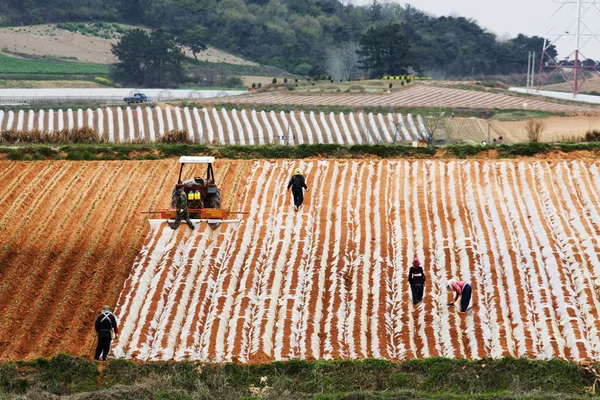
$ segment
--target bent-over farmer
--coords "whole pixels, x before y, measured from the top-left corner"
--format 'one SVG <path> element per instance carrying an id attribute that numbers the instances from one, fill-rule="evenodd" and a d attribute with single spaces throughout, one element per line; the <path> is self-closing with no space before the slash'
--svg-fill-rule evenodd
<path id="1" fill-rule="evenodd" d="M 461 298 L 461 312 L 466 312 L 469 306 L 470 300 L 471 300 L 472 288 L 471 284 L 465 281 L 448 280 L 447 284 L 447 288 L 455 293 L 455 297 L 453 301 L 449 305 L 453 306 L 460 296 Z"/>

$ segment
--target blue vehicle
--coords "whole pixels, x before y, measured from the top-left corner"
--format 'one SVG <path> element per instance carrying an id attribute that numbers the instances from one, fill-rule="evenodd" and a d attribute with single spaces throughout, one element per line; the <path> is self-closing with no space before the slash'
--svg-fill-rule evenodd
<path id="1" fill-rule="evenodd" d="M 124 98 L 124 100 L 127 104 L 131 104 L 135 103 L 135 104 L 147 102 L 148 100 L 147 96 L 145 94 L 141 93 L 135 93 L 132 97 L 128 97 Z"/>

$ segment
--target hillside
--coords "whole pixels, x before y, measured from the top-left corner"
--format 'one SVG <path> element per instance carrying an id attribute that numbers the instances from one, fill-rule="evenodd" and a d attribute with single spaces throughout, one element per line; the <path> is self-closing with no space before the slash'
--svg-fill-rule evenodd
<path id="1" fill-rule="evenodd" d="M 203 225 L 193 232 L 184 227 L 175 233 L 162 224 L 149 225 L 140 211 L 167 205 L 178 169 L 174 160 L 88 163 L 56 161 L 0 163 L 1 240 L 0 309 L 5 318 L 0 327 L 0 358 L 5 360 L 51 356 L 59 351 L 88 356 L 94 339 L 90 325 L 96 311 L 105 303 L 115 305 L 123 329 L 114 350 L 121 356 L 142 360 L 181 359 L 259 363 L 272 360 L 382 357 L 393 360 L 440 356 L 455 358 L 515 357 L 599 360 L 600 301 L 596 285 L 600 277 L 597 236 L 600 207 L 599 164 L 596 160 L 556 160 L 478 161 L 389 160 L 217 161 L 216 168 L 226 208 L 248 212 L 240 226 L 227 225 L 214 232 Z M 453 277 L 468 279 L 474 286 L 473 310 L 463 316 L 447 306 L 449 299 L 444 282 Z M 428 277 L 425 302 L 416 309 L 407 297 L 406 269 L 413 256 L 420 257 Z M 304 208 L 294 214 L 285 185 L 291 172 L 299 166 L 307 174 L 309 187 Z"/>
<path id="2" fill-rule="evenodd" d="M 335 0 L 310 1 L 306 0 L 250 0 L 228 1 L 205 0 L 195 1 L 133 0 L 89 0 L 83 4 L 77 0 L 8 0 L 0 3 L 0 25 L 15 26 L 45 23 L 94 22 L 105 21 L 163 29 L 175 35 L 195 41 L 204 41 L 213 46 L 261 64 L 278 67 L 301 76 L 331 74 L 337 79 L 357 78 L 359 65 L 355 51 L 363 34 L 369 27 L 386 25 L 393 22 L 403 24 L 402 34 L 413 49 L 418 63 L 428 74 L 443 78 L 458 76 L 474 79 L 491 74 L 523 73 L 527 66 L 526 57 L 528 51 L 539 51 L 544 41 L 541 37 L 520 35 L 509 40 L 500 40 L 473 21 L 463 17 L 433 17 L 414 8 L 393 3 L 374 2 L 369 6 L 358 6 Z"/>
<path id="3" fill-rule="evenodd" d="M 117 60 L 111 52 L 111 45 L 116 44 L 123 31 L 133 27 L 116 24 L 102 24 L 103 27 L 110 27 L 110 35 L 103 30 L 92 30 L 95 24 L 58 24 L 45 24 L 41 25 L 0 28 L 0 51 L 9 54 L 19 54 L 48 59 L 85 62 L 95 64 L 114 64 Z M 258 66 L 258 64 L 211 47 L 198 55 L 198 60 L 211 63 L 223 63 L 235 65 Z M 188 50 L 185 54 L 193 58 L 192 52 Z"/>

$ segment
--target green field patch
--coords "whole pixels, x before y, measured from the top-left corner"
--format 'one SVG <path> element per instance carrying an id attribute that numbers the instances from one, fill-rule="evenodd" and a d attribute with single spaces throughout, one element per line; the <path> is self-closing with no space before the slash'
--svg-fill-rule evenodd
<path id="1" fill-rule="evenodd" d="M 27 59 L 8 56 L 0 53 L 0 74 L 7 75 L 20 74 L 25 75 L 34 74 L 47 75 L 45 74 L 58 75 L 107 75 L 109 72 L 109 67 L 105 65 L 51 61 L 47 61 L 39 59 Z"/>

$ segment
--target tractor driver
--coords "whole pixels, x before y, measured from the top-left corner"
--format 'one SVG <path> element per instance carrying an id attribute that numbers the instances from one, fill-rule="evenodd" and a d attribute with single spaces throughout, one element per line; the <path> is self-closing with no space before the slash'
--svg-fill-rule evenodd
<path id="1" fill-rule="evenodd" d="M 179 227 L 182 220 L 185 220 L 189 227 L 190 227 L 193 231 L 195 227 L 189 218 L 188 208 L 187 201 L 187 194 L 183 191 L 183 186 L 179 186 L 177 189 L 178 196 L 176 197 L 177 203 L 177 216 L 175 221 L 171 227 L 176 230 Z"/>

